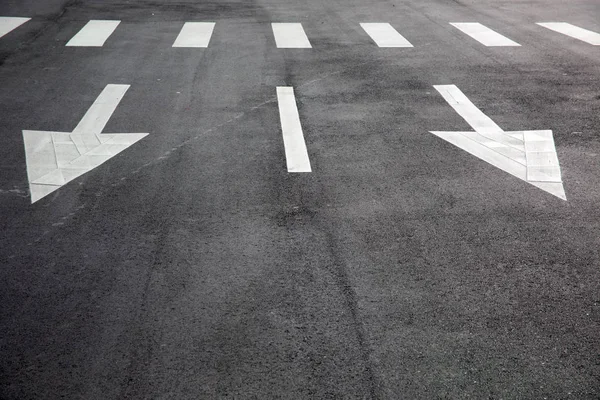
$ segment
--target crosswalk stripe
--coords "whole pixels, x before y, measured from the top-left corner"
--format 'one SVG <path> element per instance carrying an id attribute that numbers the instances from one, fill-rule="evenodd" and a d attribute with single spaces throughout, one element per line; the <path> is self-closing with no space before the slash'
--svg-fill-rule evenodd
<path id="1" fill-rule="evenodd" d="M 288 172 L 312 172 L 307 150 L 304 138 L 294 93 L 293 87 L 277 87 L 277 95 L 281 124 L 286 157 L 286 161 Z"/>
<path id="2" fill-rule="evenodd" d="M 172 47 L 181 47 L 204 48 L 208 47 L 215 26 L 215 22 L 186 22 L 182 28 Z"/>
<path id="3" fill-rule="evenodd" d="M 511 46 L 519 46 L 521 45 L 504 36 L 479 23 L 450 23 L 450 24 L 481 43 L 488 47 Z"/>
<path id="4" fill-rule="evenodd" d="M 85 47 L 102 47 L 106 41 L 114 32 L 121 22 L 120 20 L 90 20 L 83 28 L 69 40 L 66 46 Z M 177 47 L 204 48 L 208 47 L 212 37 L 216 22 L 185 22 L 171 47 Z M 521 46 L 520 44 L 479 23 L 473 22 L 449 23 L 462 32 L 486 46 L 494 47 L 509 46 Z M 312 48 L 311 44 L 301 23 L 271 23 L 276 44 L 278 48 Z M 360 23 L 361 27 L 379 47 L 415 47 L 394 28 L 390 23 Z M 596 46 L 600 46 L 600 33 L 589 30 L 564 22 L 538 22 L 537 25 Z M 22 17 L 6 17 L 0 16 L 0 38 L 31 19 Z"/>
<path id="5" fill-rule="evenodd" d="M 310 48 L 312 47 L 307 36 L 306 35 L 301 23 L 272 23 L 272 28 L 276 43 L 278 48 Z"/>
<path id="6" fill-rule="evenodd" d="M 0 17 L 0 38 L 18 27 L 26 22 L 30 20 L 30 18 L 12 17 Z"/>
<path id="7" fill-rule="evenodd" d="M 546 28 L 557 32 L 577 39 L 592 45 L 599 46 L 600 44 L 600 34 L 568 23 L 562 22 L 550 22 L 546 23 L 538 23 L 536 24 Z"/>
<path id="8" fill-rule="evenodd" d="M 388 23 L 360 23 L 361 26 L 379 47 L 412 47 L 414 46 L 399 33 Z"/>
<path id="9" fill-rule="evenodd" d="M 106 41 L 114 31 L 120 23 L 122 21 L 116 20 L 90 20 L 65 46 L 86 47 L 102 47 Z"/>

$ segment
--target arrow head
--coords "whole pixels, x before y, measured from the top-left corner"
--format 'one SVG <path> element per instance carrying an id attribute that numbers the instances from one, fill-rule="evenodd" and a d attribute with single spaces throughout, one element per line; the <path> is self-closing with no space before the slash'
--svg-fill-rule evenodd
<path id="1" fill-rule="evenodd" d="M 506 132 L 502 134 L 512 139 L 517 139 L 518 143 L 507 144 L 503 141 L 497 141 L 476 132 L 429 132 L 504 171 L 545 191 L 563 200 L 567 200 L 562 182 L 560 168 L 551 130 L 540 130 L 538 131 L 520 131 Z"/>
<path id="2" fill-rule="evenodd" d="M 58 132 L 23 130 L 27 167 L 27 171 L 31 195 L 31 203 L 35 202 L 55 191 L 65 184 L 95 168 L 148 135 L 148 133 L 116 134 L 85 134 Z"/>

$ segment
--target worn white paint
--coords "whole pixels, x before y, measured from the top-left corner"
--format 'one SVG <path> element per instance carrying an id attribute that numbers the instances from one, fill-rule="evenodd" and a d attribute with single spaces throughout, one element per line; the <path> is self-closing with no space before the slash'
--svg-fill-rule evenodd
<path id="1" fill-rule="evenodd" d="M 2 37 L 13 30 L 30 20 L 30 18 L 14 17 L 0 17 L 0 37 Z"/>
<path id="2" fill-rule="evenodd" d="M 388 23 L 360 23 L 360 25 L 363 29 L 372 39 L 376 43 L 378 47 L 413 47 L 413 45 L 398 32 Z"/>
<path id="3" fill-rule="evenodd" d="M 277 48 L 310 48 L 312 47 L 307 36 L 306 35 L 301 23 L 272 23 L 272 28 Z"/>
<path id="4" fill-rule="evenodd" d="M 484 114 L 454 85 L 436 85 L 434 87 L 465 121 L 473 128 L 476 132 L 442 132 L 436 131 L 431 133 L 506 172 L 566 201 L 559 164 L 551 130 L 533 131 L 523 131 L 505 132 L 488 117 Z"/>
<path id="5" fill-rule="evenodd" d="M 106 41 L 121 22 L 118 20 L 90 20 L 65 46 L 84 47 L 102 47 Z"/>
<path id="6" fill-rule="evenodd" d="M 204 48 L 208 47 L 215 26 L 215 22 L 186 22 L 182 28 L 172 47 Z"/>
<path id="7" fill-rule="evenodd" d="M 293 87 L 277 87 L 277 95 L 283 138 L 288 172 L 312 172 L 308 154 L 304 138 L 294 93 Z"/>
<path id="8" fill-rule="evenodd" d="M 120 134 L 100 134 L 130 85 L 107 85 L 87 112 L 73 132 L 23 131 L 28 177 L 32 203 L 55 191 L 70 181 L 93 169 L 148 135 L 147 133 Z"/>
<path id="9" fill-rule="evenodd" d="M 548 22 L 544 23 L 536 23 L 539 25 L 546 28 L 560 33 L 574 38 L 595 46 L 600 46 L 600 34 L 565 22 Z"/>
<path id="10" fill-rule="evenodd" d="M 479 23 L 451 23 L 450 24 L 484 45 L 490 47 L 519 46 L 519 44 L 487 27 Z"/>

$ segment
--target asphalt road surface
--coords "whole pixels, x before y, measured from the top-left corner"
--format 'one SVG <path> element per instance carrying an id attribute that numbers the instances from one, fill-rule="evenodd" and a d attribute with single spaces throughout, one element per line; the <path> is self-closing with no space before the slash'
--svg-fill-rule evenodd
<path id="1" fill-rule="evenodd" d="M 147 0 L 1 0 L 0 27 L 0 399 L 599 399 L 600 387 L 600 4 L 595 0 Z"/>

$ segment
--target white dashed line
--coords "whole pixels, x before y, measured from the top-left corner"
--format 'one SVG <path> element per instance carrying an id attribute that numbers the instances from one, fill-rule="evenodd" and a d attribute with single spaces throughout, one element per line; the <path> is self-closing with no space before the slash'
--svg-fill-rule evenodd
<path id="1" fill-rule="evenodd" d="M 361 26 L 379 47 L 412 47 L 414 46 L 399 33 L 388 23 L 360 23 Z"/>
<path id="2" fill-rule="evenodd" d="M 312 172 L 301 125 L 293 88 L 291 87 L 277 87 L 277 96 L 283 136 L 286 158 L 288 172 Z"/>
<path id="3" fill-rule="evenodd" d="M 517 46 L 521 45 L 504 36 L 479 23 L 450 23 L 450 24 L 484 45 L 490 47 Z"/>
<path id="4" fill-rule="evenodd" d="M 276 43 L 278 48 L 310 48 L 312 47 L 306 35 L 301 23 L 272 23 L 272 28 Z"/>
<path id="5" fill-rule="evenodd" d="M 117 20 L 90 20 L 65 46 L 82 47 L 102 47 L 106 41 L 121 22 Z"/>
<path id="6" fill-rule="evenodd" d="M 209 44 L 215 26 L 215 22 L 186 22 L 182 28 L 172 47 L 206 48 Z"/>
<path id="7" fill-rule="evenodd" d="M 592 45 L 599 46 L 600 44 L 600 34 L 589 30 L 584 29 L 568 23 L 562 22 L 550 22 L 546 23 L 536 23 L 539 25 L 546 28 L 560 33 L 582 41 Z"/>

